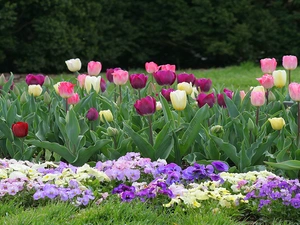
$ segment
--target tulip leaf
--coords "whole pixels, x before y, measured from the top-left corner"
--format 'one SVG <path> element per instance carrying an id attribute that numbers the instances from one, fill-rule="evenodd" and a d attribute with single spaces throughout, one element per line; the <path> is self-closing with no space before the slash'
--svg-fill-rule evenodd
<path id="1" fill-rule="evenodd" d="M 161 93 L 159 96 L 161 104 L 162 104 L 162 108 L 165 120 L 165 121 L 167 124 L 170 120 L 172 124 L 171 125 L 174 130 L 175 126 L 173 116 L 169 107 L 169 105 L 167 101 L 163 96 Z"/>
<path id="2" fill-rule="evenodd" d="M 239 112 L 236 106 L 232 100 L 225 94 L 222 95 L 224 95 L 224 99 L 226 104 L 226 106 L 228 110 L 228 112 L 230 116 L 231 117 L 233 118 L 238 116 L 239 114 Z"/>
<path id="3" fill-rule="evenodd" d="M 266 163 L 268 165 L 270 165 L 272 167 L 285 170 L 300 170 L 300 160 L 287 160 L 289 161 L 280 162 L 274 163 L 276 162 L 263 162 Z"/>
<path id="4" fill-rule="evenodd" d="M 227 157 L 233 161 L 236 166 L 239 166 L 240 164 L 240 158 L 237 152 L 237 148 L 229 143 L 225 142 L 220 138 L 216 137 L 212 135 L 209 136 L 215 141 L 215 142 L 222 150 L 226 155 Z"/>
<path id="5" fill-rule="evenodd" d="M 81 148 L 78 152 L 76 159 L 72 162 L 72 165 L 77 166 L 81 166 L 85 164 L 90 158 L 92 156 L 97 152 L 101 153 L 101 148 L 111 142 L 111 140 L 105 139 L 101 139 L 96 142 L 95 145 L 91 146 L 87 148 Z"/>
<path id="6" fill-rule="evenodd" d="M 32 140 L 33 139 L 29 140 L 25 140 L 26 143 L 42 148 L 47 149 L 54 152 L 58 154 L 63 158 L 70 163 L 74 162 L 74 161 L 76 158 L 76 156 L 70 153 L 69 149 L 67 148 L 66 147 L 54 142 L 43 141 L 43 142 L 36 140 Z"/>
<path id="7" fill-rule="evenodd" d="M 1 131 L 7 139 L 11 142 L 13 142 L 14 138 L 13 139 L 13 134 L 11 129 L 7 124 L 6 122 L 1 119 L 0 120 L 0 129 Z"/>
<path id="8" fill-rule="evenodd" d="M 13 104 L 10 106 L 8 110 L 6 119 L 8 126 L 13 126 L 11 125 L 15 122 L 15 118 L 17 113 L 17 109 L 15 105 L 15 103 L 11 103 Z"/>
<path id="9" fill-rule="evenodd" d="M 208 105 L 206 104 L 197 111 L 193 119 L 192 119 L 183 135 L 180 142 L 179 143 L 180 148 L 180 152 L 182 156 L 186 155 L 187 150 L 188 150 L 195 141 L 196 138 L 199 134 L 200 128 L 201 130 L 202 125 L 201 123 L 205 120 L 206 120 L 210 117 L 209 112 Z"/>
<path id="10" fill-rule="evenodd" d="M 290 147 L 292 143 L 292 140 L 288 137 L 284 139 L 284 141 L 283 146 L 284 146 L 279 152 L 276 157 L 276 161 L 278 162 L 282 162 L 288 160 L 289 158 L 288 154 L 286 154 L 287 151 Z"/>
<path id="11" fill-rule="evenodd" d="M 136 132 L 130 127 L 125 123 L 123 123 L 124 128 L 123 126 L 124 132 L 125 132 L 130 136 L 137 147 L 141 153 L 143 157 L 147 157 L 153 160 L 154 159 L 154 155 L 155 151 L 153 147 L 151 146 L 149 142 L 144 139 L 141 135 Z"/>
<path id="12" fill-rule="evenodd" d="M 75 113 L 73 109 L 72 109 L 70 110 L 69 111 L 69 119 L 67 123 L 66 124 L 66 132 L 68 139 L 69 140 L 71 145 L 74 150 L 78 149 L 78 137 L 80 133 L 80 128 L 78 120 Z"/>
<path id="13" fill-rule="evenodd" d="M 154 145 L 155 153 L 155 160 L 158 159 L 167 159 L 170 153 L 173 148 L 174 144 L 173 137 L 169 132 L 170 124 L 170 122 L 166 124 L 156 137 L 156 140 Z"/>

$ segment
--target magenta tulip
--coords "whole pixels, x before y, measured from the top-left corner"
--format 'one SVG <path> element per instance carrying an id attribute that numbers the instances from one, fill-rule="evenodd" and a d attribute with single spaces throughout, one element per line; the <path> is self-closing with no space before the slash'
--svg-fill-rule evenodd
<path id="1" fill-rule="evenodd" d="M 134 105 L 135 108 L 138 114 L 143 116 L 148 115 L 154 114 L 156 110 L 156 99 L 151 96 L 146 96 L 146 97 L 136 101 Z"/>
<path id="2" fill-rule="evenodd" d="M 224 108 L 226 108 L 226 102 L 225 104 L 224 93 L 228 98 L 232 99 L 233 95 L 233 91 L 230 90 L 225 88 L 223 91 L 223 93 L 217 94 L 217 101 L 220 106 Z"/>
<path id="3" fill-rule="evenodd" d="M 273 76 L 268 74 L 264 74 L 261 78 L 256 78 L 264 88 L 269 89 L 273 87 L 274 85 L 274 80 Z"/>
<path id="4" fill-rule="evenodd" d="M 277 63 L 275 58 L 264 58 L 266 59 L 261 59 L 260 62 L 261 65 L 261 69 L 263 73 L 272 74 L 272 72 L 276 70 Z"/>
<path id="5" fill-rule="evenodd" d="M 90 108 L 87 113 L 86 116 L 89 121 L 94 121 L 98 119 L 99 115 L 99 113 L 96 108 Z"/>
<path id="6" fill-rule="evenodd" d="M 32 74 L 28 74 L 25 79 L 25 81 L 27 84 L 28 85 L 38 85 L 42 86 L 44 82 L 45 78 L 45 76 L 41 74 L 34 75 Z"/>
<path id="7" fill-rule="evenodd" d="M 101 78 L 100 83 L 101 92 L 105 92 L 106 90 L 106 81 L 105 80 Z"/>
<path id="8" fill-rule="evenodd" d="M 208 104 L 210 108 L 212 107 L 215 102 L 215 98 L 214 93 L 207 94 L 203 93 L 200 93 L 197 98 L 198 105 L 200 108 L 206 104 Z"/>
<path id="9" fill-rule="evenodd" d="M 141 89 L 145 87 L 148 79 L 148 76 L 147 76 L 143 74 L 131 74 L 129 78 L 131 86 L 135 89 Z"/>
<path id="10" fill-rule="evenodd" d="M 292 82 L 289 86 L 289 94 L 292 100 L 299 102 L 300 102 L 300 84 L 298 83 Z"/>
<path id="11" fill-rule="evenodd" d="M 163 95 L 166 100 L 170 102 L 171 101 L 170 97 L 170 93 L 176 90 L 173 89 L 171 88 L 167 89 L 162 89 L 161 92 L 162 96 Z"/>
<path id="12" fill-rule="evenodd" d="M 178 74 L 177 77 L 177 82 L 180 83 L 184 82 L 191 83 L 192 83 L 193 86 L 194 84 L 196 79 L 194 75 L 195 74 L 180 73 L 182 74 Z"/>
<path id="13" fill-rule="evenodd" d="M 211 79 L 207 78 L 200 78 L 198 79 L 195 80 L 195 85 L 198 89 L 199 87 L 201 91 L 204 92 L 208 92 L 210 89 L 212 85 L 212 83 Z"/>
<path id="14" fill-rule="evenodd" d="M 292 55 L 285 55 L 287 56 L 283 56 L 282 60 L 282 64 L 285 69 L 288 70 L 293 70 L 297 68 L 298 60 L 297 62 L 297 57 Z"/>
<path id="15" fill-rule="evenodd" d="M 148 74 L 149 73 L 153 73 L 158 71 L 158 65 L 156 63 L 152 62 L 146 62 L 145 64 L 145 68 Z"/>
<path id="16" fill-rule="evenodd" d="M 155 72 L 153 75 L 156 81 L 159 85 L 171 85 L 175 82 L 176 78 L 176 74 L 173 71 L 169 70 L 162 70 Z"/>

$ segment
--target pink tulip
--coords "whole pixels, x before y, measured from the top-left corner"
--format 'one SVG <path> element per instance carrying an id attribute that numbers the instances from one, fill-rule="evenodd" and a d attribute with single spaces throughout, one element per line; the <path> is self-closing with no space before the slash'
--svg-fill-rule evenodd
<path id="1" fill-rule="evenodd" d="M 84 88 L 86 76 L 88 75 L 85 74 L 80 74 L 79 76 L 78 74 L 77 80 L 80 88 Z"/>
<path id="2" fill-rule="evenodd" d="M 262 59 L 260 60 L 261 68 L 262 72 L 265 73 L 270 74 L 275 70 L 276 70 L 277 63 L 275 58 L 264 58 L 266 59 Z"/>
<path id="3" fill-rule="evenodd" d="M 80 97 L 79 97 L 78 93 L 74 93 L 71 97 L 67 98 L 68 105 L 69 104 L 73 104 L 72 105 L 76 104 L 80 101 Z"/>
<path id="4" fill-rule="evenodd" d="M 292 100 L 299 102 L 300 100 L 300 84 L 293 82 L 290 84 L 289 85 L 289 94 Z"/>
<path id="5" fill-rule="evenodd" d="M 90 61 L 88 64 L 88 74 L 92 76 L 96 76 L 99 75 L 100 72 L 102 68 L 102 66 L 101 62 Z"/>
<path id="6" fill-rule="evenodd" d="M 156 63 L 152 62 L 146 62 L 145 64 L 145 68 L 148 74 L 149 73 L 153 73 L 158 71 L 158 65 Z"/>
<path id="7" fill-rule="evenodd" d="M 120 68 L 110 68 L 106 70 L 106 77 L 108 81 L 112 83 L 113 81 L 113 77 L 112 73 L 114 73 L 114 71 L 122 69 Z"/>
<path id="8" fill-rule="evenodd" d="M 244 90 L 243 90 L 241 91 L 240 92 L 240 97 L 243 102 L 244 97 L 245 99 L 246 94 Z"/>
<path id="9" fill-rule="evenodd" d="M 282 61 L 283 67 L 287 70 L 292 70 L 296 69 L 298 63 L 297 58 L 296 56 L 290 55 L 285 55 L 287 56 L 283 56 Z"/>
<path id="10" fill-rule="evenodd" d="M 59 95 L 63 98 L 67 98 L 71 97 L 74 93 L 74 84 L 70 83 L 71 82 L 67 82 L 63 81 L 65 82 L 60 82 L 59 86 L 58 87 L 58 91 Z"/>
<path id="11" fill-rule="evenodd" d="M 152 96 L 148 96 L 146 97 L 136 101 L 134 105 L 135 109 L 136 109 L 137 113 L 143 116 L 146 115 L 150 115 L 155 113 L 156 109 L 156 100 Z"/>
<path id="12" fill-rule="evenodd" d="M 269 89 L 273 87 L 274 85 L 274 80 L 273 76 L 268 74 L 264 74 L 261 78 L 256 78 L 264 88 Z"/>
<path id="13" fill-rule="evenodd" d="M 174 65 L 168 64 L 164 64 L 166 65 L 161 65 L 158 67 L 162 70 L 167 70 L 171 71 L 175 73 L 176 69 L 176 66 Z"/>
<path id="14" fill-rule="evenodd" d="M 123 70 L 119 69 L 121 70 L 116 70 L 112 73 L 113 77 L 113 82 L 117 85 L 122 85 L 126 84 L 127 80 L 128 82 L 129 75 L 127 71 Z"/>
<path id="15" fill-rule="evenodd" d="M 251 98 L 250 96 L 251 102 L 251 104 L 254 106 L 260 106 L 264 105 L 265 101 L 265 92 L 259 91 L 252 91 L 251 94 Z"/>
<path id="16" fill-rule="evenodd" d="M 206 104 L 208 104 L 210 108 L 212 107 L 215 102 L 215 98 L 214 93 L 207 94 L 203 93 L 200 93 L 197 98 L 197 100 L 199 108 L 203 107 Z"/>

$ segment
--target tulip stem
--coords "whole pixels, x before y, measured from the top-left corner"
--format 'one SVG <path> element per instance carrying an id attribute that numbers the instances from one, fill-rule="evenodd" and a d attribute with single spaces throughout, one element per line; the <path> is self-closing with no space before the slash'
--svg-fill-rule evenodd
<path id="1" fill-rule="evenodd" d="M 181 111 L 178 111 L 178 127 L 180 127 L 180 123 L 181 115 Z"/>
<path id="2" fill-rule="evenodd" d="M 68 101 L 66 97 L 65 100 L 66 112 L 68 111 Z"/>
<path id="3" fill-rule="evenodd" d="M 291 82 L 291 70 L 288 70 L 288 81 L 290 85 Z"/>
<path id="4" fill-rule="evenodd" d="M 114 100 L 115 104 L 117 100 L 116 91 L 116 85 L 114 83 Z"/>
<path id="5" fill-rule="evenodd" d="M 141 98 L 141 96 L 140 89 L 138 89 L 138 96 L 140 100 Z"/>
<path id="6" fill-rule="evenodd" d="M 152 120 L 151 115 L 147 116 L 147 117 L 149 125 L 149 141 L 152 146 L 153 146 L 153 135 Z"/>
<path id="7" fill-rule="evenodd" d="M 120 104 L 122 101 L 122 87 L 123 86 L 119 85 L 119 89 L 120 97 L 119 95 L 120 99 Z"/>
<path id="8" fill-rule="evenodd" d="M 259 107 L 258 105 L 256 112 L 256 124 L 258 127 L 259 117 Z"/>
<path id="9" fill-rule="evenodd" d="M 298 133 L 297 137 L 298 149 L 300 146 L 300 103 L 298 100 Z"/>
<path id="10" fill-rule="evenodd" d="M 266 89 L 266 105 L 268 105 L 269 101 L 269 89 Z"/>

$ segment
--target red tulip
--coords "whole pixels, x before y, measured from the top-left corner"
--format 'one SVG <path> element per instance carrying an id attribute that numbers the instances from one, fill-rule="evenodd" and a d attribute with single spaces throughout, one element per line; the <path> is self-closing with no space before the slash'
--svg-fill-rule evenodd
<path id="1" fill-rule="evenodd" d="M 200 79 L 196 79 L 195 84 L 195 85 L 198 89 L 200 86 L 200 90 L 203 92 L 208 92 L 210 89 L 212 85 L 212 83 L 211 79 L 207 78 L 198 78 Z"/>
<path id="2" fill-rule="evenodd" d="M 28 132 L 28 123 L 24 122 L 17 122 L 13 124 L 12 125 L 12 131 L 14 135 L 14 136 L 19 137 L 23 137 L 27 136 Z"/>
<path id="3" fill-rule="evenodd" d="M 136 101 L 134 105 L 135 109 L 136 109 L 137 113 L 143 116 L 146 115 L 150 115 L 155 113 L 156 109 L 156 102 L 155 98 L 154 98 L 150 96 L 146 96 L 146 97 Z"/>
<path id="4" fill-rule="evenodd" d="M 101 78 L 100 83 L 101 92 L 105 92 L 106 90 L 106 81 L 105 80 Z"/>
<path id="5" fill-rule="evenodd" d="M 173 71 L 169 70 L 162 70 L 155 72 L 153 75 L 156 81 L 159 85 L 171 85 L 175 82 L 176 78 L 176 74 Z"/>
<path id="6" fill-rule="evenodd" d="M 143 74 L 131 74 L 129 78 L 131 86 L 135 89 L 141 89 L 145 87 L 148 79 L 148 76 L 146 76 Z"/>
<path id="7" fill-rule="evenodd" d="M 211 107 L 212 107 L 215 102 L 215 98 L 214 93 L 207 94 L 203 93 L 200 93 L 197 98 L 198 105 L 200 108 L 206 104 L 210 105 L 208 106 Z"/>
<path id="8" fill-rule="evenodd" d="M 220 106 L 224 108 L 226 108 L 226 102 L 225 104 L 224 94 L 227 94 L 225 95 L 231 99 L 232 99 L 233 95 L 233 91 L 230 90 L 225 88 L 224 91 L 223 89 L 224 95 L 223 93 L 218 94 L 217 97 L 217 101 Z"/>

